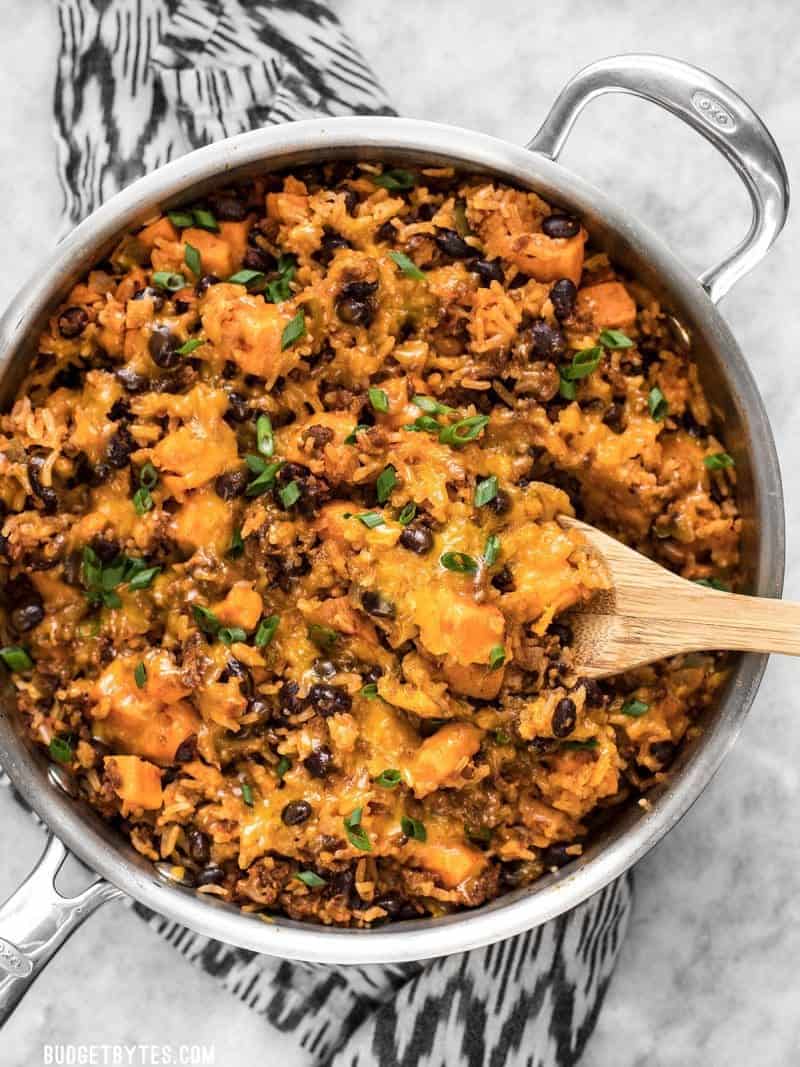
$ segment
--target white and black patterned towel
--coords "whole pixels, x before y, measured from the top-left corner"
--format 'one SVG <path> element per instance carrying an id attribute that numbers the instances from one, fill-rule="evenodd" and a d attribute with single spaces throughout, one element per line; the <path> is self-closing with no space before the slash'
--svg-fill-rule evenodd
<path id="1" fill-rule="evenodd" d="M 55 98 L 59 172 L 65 199 L 65 223 L 70 227 L 125 184 L 172 158 L 207 143 L 261 125 L 322 114 L 393 113 L 385 93 L 327 5 L 319 0 L 58 0 L 61 42 Z M 136 906 L 154 929 L 265 1019 L 266 1048 L 277 1030 L 286 1065 L 413 1067 L 564 1067 L 578 1062 L 595 1025 L 626 928 L 631 902 L 631 880 L 627 876 L 563 918 L 493 947 L 424 963 L 346 968 L 280 961 L 212 941 Z M 293 1039 L 294 1057 L 285 1058 L 287 1038 Z"/>

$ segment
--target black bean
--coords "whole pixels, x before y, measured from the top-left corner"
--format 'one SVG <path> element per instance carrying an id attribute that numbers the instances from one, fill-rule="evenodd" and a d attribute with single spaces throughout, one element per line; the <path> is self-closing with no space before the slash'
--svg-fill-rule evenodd
<path id="1" fill-rule="evenodd" d="M 565 738 L 569 736 L 575 728 L 577 721 L 577 712 L 575 703 L 571 698 L 565 697 L 559 701 L 553 713 L 551 725 L 554 736 L 558 738 Z"/>
<path id="2" fill-rule="evenodd" d="M 41 601 L 32 601 L 30 602 L 13 608 L 10 614 L 10 619 L 12 627 L 19 633 L 28 632 L 39 624 L 44 618 L 44 608 Z"/>
<path id="3" fill-rule="evenodd" d="M 549 293 L 556 317 L 560 320 L 566 319 L 573 313 L 577 296 L 577 288 L 570 279 L 563 278 L 555 282 Z"/>
<path id="4" fill-rule="evenodd" d="M 394 619 L 396 613 L 394 604 L 377 591 L 373 590 L 367 590 L 362 593 L 361 601 L 365 611 L 371 615 L 381 618 Z"/>
<path id="5" fill-rule="evenodd" d="M 193 761 L 198 758 L 197 734 L 191 734 L 181 742 L 177 748 L 175 753 L 174 762 L 179 763 L 184 763 Z"/>
<path id="6" fill-rule="evenodd" d="M 160 328 L 151 332 L 148 342 L 148 350 L 151 358 L 156 365 L 163 369 L 169 369 L 177 366 L 181 359 L 177 352 L 180 343 L 177 338 L 166 329 Z"/>
<path id="7" fill-rule="evenodd" d="M 344 896 L 349 902 L 355 895 L 355 868 L 351 866 L 336 872 L 330 877 L 328 885 L 329 891 L 332 896 Z"/>
<path id="8" fill-rule="evenodd" d="M 447 256 L 456 259 L 472 258 L 479 254 L 477 249 L 471 246 L 460 236 L 456 230 L 445 228 L 438 228 L 434 238 L 437 247 Z"/>
<path id="9" fill-rule="evenodd" d="M 347 212 L 351 217 L 355 215 L 355 210 L 360 201 L 359 194 L 352 188 L 347 186 L 339 190 L 343 193 Z"/>
<path id="10" fill-rule="evenodd" d="M 437 204 L 431 203 L 426 203 L 419 206 L 413 214 L 413 216 L 419 221 L 427 222 L 432 220 L 438 210 Z"/>
<path id="11" fill-rule="evenodd" d="M 606 409 L 602 419 L 603 423 L 616 434 L 621 434 L 624 430 L 624 405 L 617 403 L 613 403 Z"/>
<path id="12" fill-rule="evenodd" d="M 243 261 L 243 267 L 247 269 L 267 273 L 275 270 L 276 266 L 276 262 L 275 257 L 268 252 L 258 247 L 249 247 L 246 252 Z"/>
<path id="13" fill-rule="evenodd" d="M 308 701 L 317 713 L 325 717 L 349 711 L 352 704 L 351 697 L 345 688 L 324 683 L 318 683 L 311 686 L 308 696 Z"/>
<path id="14" fill-rule="evenodd" d="M 276 480 L 279 485 L 283 486 L 287 485 L 293 481 L 303 482 L 311 473 L 309 468 L 305 465 L 294 462 L 285 462 L 276 476 Z"/>
<path id="15" fill-rule="evenodd" d="M 420 524 L 411 524 L 405 528 L 399 538 L 399 542 L 402 546 L 415 553 L 420 555 L 428 553 L 432 549 L 434 540 L 431 532 L 427 527 Z"/>
<path id="16" fill-rule="evenodd" d="M 89 484 L 92 488 L 96 488 L 108 481 L 113 472 L 112 467 L 108 464 L 101 461 L 92 468 L 89 477 Z"/>
<path id="17" fill-rule="evenodd" d="M 58 325 L 59 331 L 64 338 L 72 339 L 81 335 L 88 324 L 89 320 L 88 314 L 84 308 L 74 306 L 66 309 L 58 316 Z"/>
<path id="18" fill-rule="evenodd" d="M 568 842 L 556 842 L 547 847 L 542 854 L 542 859 L 546 868 L 558 867 L 562 867 L 577 858 L 566 851 L 572 844 Z"/>
<path id="19" fill-rule="evenodd" d="M 305 705 L 304 701 L 298 697 L 299 685 L 291 679 L 283 683 L 277 695 L 280 708 L 282 713 L 286 716 L 295 714 L 302 710 Z"/>
<path id="20" fill-rule="evenodd" d="M 313 664 L 313 668 L 316 675 L 321 678 L 326 679 L 333 677 L 337 674 L 337 668 L 335 664 L 329 660 L 316 659 Z"/>
<path id="21" fill-rule="evenodd" d="M 292 826 L 300 825 L 308 819 L 312 812 L 311 805 L 306 801 L 291 801 L 283 809 L 281 813 L 281 818 L 285 825 Z"/>
<path id="22" fill-rule="evenodd" d="M 228 393 L 228 408 L 225 415 L 226 419 L 238 423 L 246 422 L 251 416 L 251 410 L 246 398 L 235 392 Z"/>
<path id="23" fill-rule="evenodd" d="M 141 393 L 147 390 L 149 384 L 148 379 L 139 374 L 130 367 L 125 366 L 115 370 L 115 376 L 126 391 L 132 394 L 136 394 Z"/>
<path id="24" fill-rule="evenodd" d="M 370 283 L 357 281 L 348 283 L 343 286 L 336 303 L 337 314 L 341 321 L 351 325 L 359 325 L 367 327 L 372 323 L 376 309 L 373 295 L 377 289 L 377 283 Z"/>
<path id="25" fill-rule="evenodd" d="M 322 779 L 327 777 L 332 770 L 333 759 L 332 754 L 327 747 L 323 746 L 313 752 L 303 761 L 305 767 L 313 777 Z"/>
<path id="26" fill-rule="evenodd" d="M 215 274 L 206 274 L 201 276 L 195 286 L 195 292 L 197 296 L 203 296 L 209 287 L 219 283 L 220 279 Z"/>
<path id="27" fill-rule="evenodd" d="M 198 886 L 211 885 L 220 885 L 224 883 L 225 879 L 225 873 L 220 867 L 213 865 L 209 865 L 199 872 L 196 883 Z"/>
<path id="28" fill-rule="evenodd" d="M 531 357 L 535 360 L 543 360 L 557 362 L 566 354 L 566 341 L 560 330 L 552 326 L 545 321 L 540 319 L 534 322 L 529 330 L 530 350 Z"/>
<path id="29" fill-rule="evenodd" d="M 396 893 L 387 893 L 373 899 L 371 904 L 382 908 L 388 913 L 390 918 L 397 919 L 403 919 L 417 917 L 418 914 L 403 897 Z"/>
<path id="30" fill-rule="evenodd" d="M 227 662 L 225 669 L 220 677 L 220 681 L 228 678 L 233 677 L 238 680 L 241 694 L 250 701 L 254 697 L 255 689 L 253 677 L 250 670 L 246 665 L 235 658 L 231 658 Z"/>
<path id="31" fill-rule="evenodd" d="M 470 269 L 478 273 L 481 282 L 484 287 L 488 287 L 492 281 L 496 281 L 503 285 L 504 279 L 504 273 L 502 261 L 499 257 L 489 260 L 480 259 L 476 260 L 470 265 Z"/>
<path id="32" fill-rule="evenodd" d="M 246 716 L 255 718 L 250 726 L 263 725 L 271 719 L 273 714 L 273 707 L 266 701 L 259 697 L 255 697 L 249 700 L 246 709 Z"/>
<path id="33" fill-rule="evenodd" d="M 368 670 L 362 674 L 362 680 L 363 684 L 374 684 L 383 676 L 384 672 L 382 668 L 376 664 L 370 666 Z"/>
<path id="34" fill-rule="evenodd" d="M 506 593 L 515 590 L 515 585 L 514 578 L 512 573 L 508 566 L 504 566 L 501 571 L 492 578 L 491 584 L 502 593 Z"/>
<path id="35" fill-rule="evenodd" d="M 519 272 L 514 277 L 508 285 L 508 290 L 513 290 L 524 287 L 530 279 L 529 275 Z"/>
<path id="36" fill-rule="evenodd" d="M 250 478 L 244 469 L 237 469 L 225 472 L 215 479 L 214 488 L 217 495 L 226 502 L 241 496 L 245 492 Z"/>
<path id="37" fill-rule="evenodd" d="M 50 486 L 44 486 L 40 480 L 40 474 L 46 458 L 38 453 L 29 458 L 27 465 L 28 477 L 32 491 L 42 502 L 46 513 L 53 513 L 58 509 L 59 501 L 55 490 Z"/>
<path id="38" fill-rule="evenodd" d="M 210 857 L 210 839 L 208 835 L 201 831 L 195 829 L 188 832 L 187 838 L 189 854 L 194 861 L 201 864 L 207 863 Z"/>
<path id="39" fill-rule="evenodd" d="M 134 295 L 132 299 L 136 301 L 146 299 L 152 300 L 154 312 L 161 310 L 164 304 L 164 298 L 162 293 L 158 289 L 148 286 L 137 291 Z"/>
<path id="40" fill-rule="evenodd" d="M 512 503 L 509 495 L 504 489 L 498 489 L 496 495 L 490 500 L 486 506 L 497 515 L 501 515 L 505 514 L 511 509 Z"/>
<path id="41" fill-rule="evenodd" d="M 392 243 L 395 239 L 398 232 L 393 225 L 391 220 L 386 220 L 378 229 L 375 235 L 375 239 L 380 242 Z"/>
<path id="42" fill-rule="evenodd" d="M 82 387 L 83 376 L 81 368 L 75 364 L 69 363 L 55 374 L 51 382 L 52 389 L 65 388 L 71 390 L 76 390 Z"/>
<path id="43" fill-rule="evenodd" d="M 580 222 L 573 217 L 566 214 L 553 213 L 542 221 L 542 231 L 548 238 L 570 238 L 576 236 L 580 230 Z"/>
<path id="44" fill-rule="evenodd" d="M 110 421 L 118 421 L 131 418 L 131 413 L 128 401 L 124 398 L 117 399 L 109 410 L 108 417 Z"/>
<path id="45" fill-rule="evenodd" d="M 649 744 L 649 755 L 658 763 L 662 766 L 669 764 L 674 758 L 676 750 L 676 745 L 670 741 L 660 741 Z"/>
<path id="46" fill-rule="evenodd" d="M 326 229 L 323 236 L 317 257 L 323 265 L 328 265 L 333 258 L 337 250 L 350 247 L 349 242 L 340 234 L 334 230 Z"/>
<path id="47" fill-rule="evenodd" d="M 120 554 L 120 544 L 116 539 L 97 536 L 91 541 L 91 546 L 98 557 L 103 564 L 109 564 Z"/>
<path id="48" fill-rule="evenodd" d="M 242 221 L 246 218 L 248 213 L 246 205 L 234 195 L 230 194 L 219 194 L 210 197 L 211 207 L 216 218 L 220 221 L 231 221 L 235 222 Z"/>
<path id="49" fill-rule="evenodd" d="M 107 451 L 107 459 L 110 465 L 116 469 L 122 469 L 128 465 L 130 454 L 139 447 L 125 425 L 123 424 L 110 439 Z"/>

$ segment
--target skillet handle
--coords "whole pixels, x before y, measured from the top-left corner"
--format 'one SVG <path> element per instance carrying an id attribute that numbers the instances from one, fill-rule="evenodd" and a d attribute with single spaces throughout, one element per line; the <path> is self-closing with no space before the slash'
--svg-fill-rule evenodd
<path id="1" fill-rule="evenodd" d="M 98 878 L 77 896 L 69 898 L 62 896 L 55 887 L 55 879 L 68 854 L 67 849 L 58 839 L 50 835 L 43 853 L 34 869 L 22 884 L 0 908 L 0 1027 L 4 1024 L 45 966 L 74 931 L 104 902 L 121 897 L 122 893 L 109 883 Z"/>
<path id="2" fill-rule="evenodd" d="M 578 116 L 589 101 L 608 92 L 620 92 L 644 98 L 676 115 L 713 144 L 735 168 L 749 193 L 753 214 L 749 231 L 740 244 L 720 262 L 698 278 L 715 304 L 764 257 L 783 227 L 789 207 L 789 183 L 784 161 L 769 131 L 748 104 L 725 83 L 701 69 L 675 59 L 649 54 L 625 54 L 597 61 L 578 72 L 562 90 L 543 123 L 527 147 L 556 161 Z"/>

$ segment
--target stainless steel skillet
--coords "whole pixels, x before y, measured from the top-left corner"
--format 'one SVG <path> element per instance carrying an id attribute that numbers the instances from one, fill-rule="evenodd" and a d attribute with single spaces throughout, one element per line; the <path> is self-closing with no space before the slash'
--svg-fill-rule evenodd
<path id="1" fill-rule="evenodd" d="M 689 330 L 709 396 L 725 422 L 726 443 L 736 457 L 741 508 L 745 522 L 744 555 L 751 590 L 763 596 L 780 596 L 783 576 L 784 522 L 779 468 L 767 417 L 747 364 L 716 305 L 736 281 L 760 261 L 782 228 L 788 208 L 788 181 L 779 150 L 757 115 L 727 85 L 695 67 L 659 56 L 627 55 L 599 61 L 584 69 L 564 88 L 534 139 L 524 148 L 471 131 L 415 120 L 387 118 L 320 119 L 264 129 L 209 146 L 165 166 L 114 197 L 76 229 L 21 292 L 0 322 L 0 402 L 8 407 L 46 317 L 78 277 L 111 248 L 121 233 L 159 210 L 196 198 L 220 183 L 261 171 L 339 158 L 383 159 L 393 163 L 450 164 L 534 188 L 549 200 L 581 216 L 596 243 L 651 287 Z M 758 688 L 767 657 L 748 655 L 739 659 L 721 701 L 705 721 L 704 735 L 682 752 L 669 785 L 650 795 L 650 807 L 628 809 L 573 865 L 479 909 L 435 920 L 400 923 L 369 931 L 322 928 L 277 917 L 268 922 L 175 884 L 124 842 L 96 814 L 71 797 L 68 780 L 25 740 L 16 721 L 10 686 L 6 684 L 0 704 L 0 763 L 52 832 L 38 867 L 0 910 L 0 1021 L 4 1020 L 59 946 L 102 902 L 125 894 L 198 932 L 254 951 L 311 961 L 358 964 L 419 959 L 459 952 L 510 936 L 570 910 L 634 864 L 681 818 L 711 779 L 734 740 Z M 723 261 L 696 279 L 667 247 L 619 205 L 556 163 L 573 123 L 587 103 L 608 91 L 634 94 L 666 108 L 711 142 L 735 167 L 750 194 L 753 221 L 744 239 Z M 68 847 L 99 876 L 78 897 L 61 897 L 53 884 Z"/>

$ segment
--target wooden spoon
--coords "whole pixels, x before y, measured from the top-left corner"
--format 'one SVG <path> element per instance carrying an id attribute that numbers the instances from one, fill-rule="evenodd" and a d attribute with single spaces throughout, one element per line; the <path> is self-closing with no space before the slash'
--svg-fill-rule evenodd
<path id="1" fill-rule="evenodd" d="M 727 650 L 783 653 L 800 656 L 800 604 L 717 591 L 677 576 L 594 527 L 573 518 L 563 516 L 558 519 L 564 527 L 578 530 L 588 541 L 605 563 L 613 588 L 598 592 L 590 601 L 570 614 L 576 668 L 586 677 L 601 678 L 676 654 L 697 651 Z"/>

